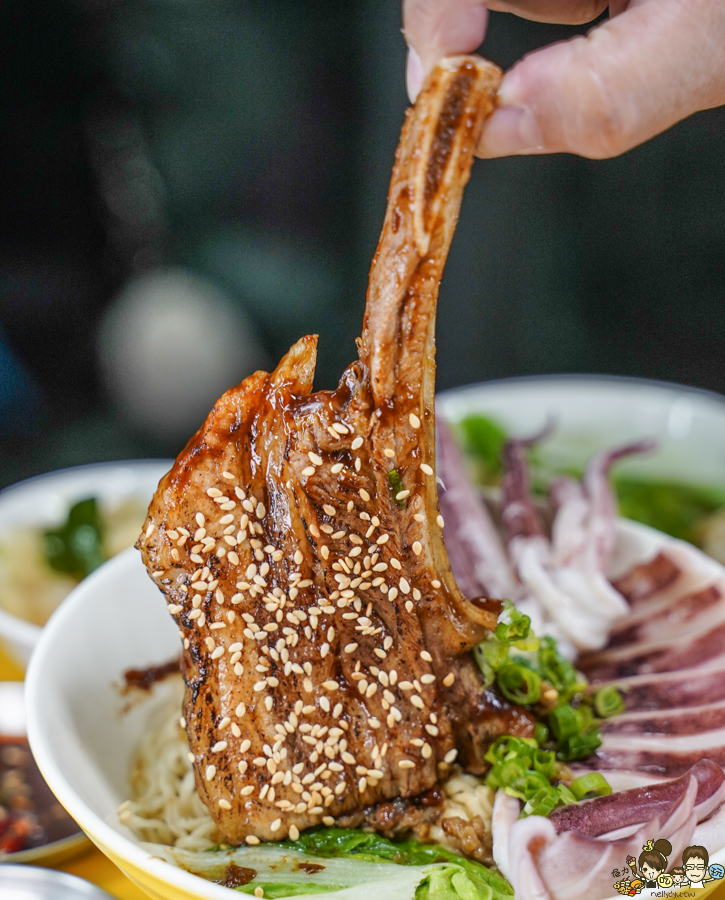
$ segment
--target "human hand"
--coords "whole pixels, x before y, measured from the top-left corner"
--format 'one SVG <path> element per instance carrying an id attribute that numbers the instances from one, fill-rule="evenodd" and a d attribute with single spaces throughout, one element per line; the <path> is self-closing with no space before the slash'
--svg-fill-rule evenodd
<path id="1" fill-rule="evenodd" d="M 524 57 L 505 74 L 499 93 L 499 106 L 484 127 L 476 154 L 483 157 L 566 152 L 602 159 L 618 155 L 643 142 L 695 112 L 725 104 L 725 0 L 493 0 L 403 0 L 404 33 L 409 47 L 407 78 L 409 96 L 414 100 L 427 73 L 441 56 L 474 51 L 484 39 L 489 9 L 513 13 L 534 21 L 577 25 L 591 21 L 609 6 L 610 19 L 582 36 L 542 48 Z"/>

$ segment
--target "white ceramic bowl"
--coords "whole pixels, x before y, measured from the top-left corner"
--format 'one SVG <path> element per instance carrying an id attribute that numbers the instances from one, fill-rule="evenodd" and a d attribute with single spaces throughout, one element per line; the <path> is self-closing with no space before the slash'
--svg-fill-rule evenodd
<path id="1" fill-rule="evenodd" d="M 560 467 L 580 466 L 596 451 L 618 444 L 651 437 L 659 441 L 659 452 L 645 457 L 634 457 L 618 464 L 618 471 L 637 473 L 646 478 L 662 478 L 725 488 L 725 398 L 718 394 L 668 383 L 617 377 L 587 376 L 550 376 L 510 379 L 471 385 L 441 394 L 437 399 L 438 411 L 448 420 L 455 422 L 472 413 L 482 413 L 498 421 L 513 434 L 524 436 L 537 432 L 551 417 L 557 428 L 544 444 L 547 463 Z"/>
<path id="2" fill-rule="evenodd" d="M 44 776 L 64 806 L 97 845 L 147 893 L 162 900 L 229 900 L 229 890 L 202 880 L 149 855 L 118 820 L 117 808 L 128 797 L 130 765 L 143 734 L 168 700 L 170 684 L 162 683 L 153 694 L 126 713 L 118 688 L 125 670 L 165 662 L 179 652 L 179 636 L 162 598 L 145 573 L 137 552 L 130 549 L 105 565 L 80 584 L 52 618 L 40 639 L 27 678 L 28 724 L 31 746 Z M 604 445 L 651 435 L 663 440 L 663 453 L 646 461 L 658 475 L 696 481 L 720 478 L 725 469 L 725 403 L 713 395 L 672 386 L 619 379 L 553 378 L 494 382 L 447 393 L 439 398 L 442 413 L 453 421 L 474 410 L 492 415 L 508 427 L 525 433 L 539 427 L 550 411 L 558 415 L 562 434 L 581 434 L 582 444 L 577 450 L 577 462 Z M 613 563 L 613 575 L 650 556 L 672 540 L 643 526 L 620 521 L 618 554 Z M 712 854 L 712 862 L 725 863 L 725 850 Z"/>
<path id="3" fill-rule="evenodd" d="M 113 505 L 135 496 L 145 503 L 149 503 L 161 477 L 171 468 L 172 460 L 130 460 L 81 466 L 55 471 L 20 482 L 0 492 L 0 537 L 18 527 L 52 527 L 65 519 L 69 508 L 74 502 L 92 495 Z M 23 666 L 27 665 L 31 653 L 39 639 L 42 629 L 38 626 L 8 613 L 0 607 L 0 639 L 13 657 Z"/>
<path id="4" fill-rule="evenodd" d="M 75 589 L 45 627 L 26 678 L 29 740 L 38 765 L 57 798 L 98 847 L 132 879 L 157 900 L 230 900 L 228 890 L 169 865 L 141 848 L 127 828 L 118 821 L 117 808 L 129 795 L 129 772 L 143 734 L 168 703 L 174 684 L 162 681 L 148 697 L 125 712 L 129 699 L 120 695 L 123 671 L 166 662 L 180 652 L 179 636 L 162 597 L 145 572 L 138 551 L 129 549 L 97 570 Z M 639 524 L 619 521 L 618 545 L 610 574 L 617 575 L 676 541 Z M 725 849 L 711 854 L 711 862 L 725 863 Z"/>

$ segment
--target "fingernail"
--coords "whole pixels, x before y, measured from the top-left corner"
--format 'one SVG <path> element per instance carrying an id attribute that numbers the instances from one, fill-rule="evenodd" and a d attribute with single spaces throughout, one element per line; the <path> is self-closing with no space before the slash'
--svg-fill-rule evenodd
<path id="1" fill-rule="evenodd" d="M 406 86 L 408 95 L 411 102 L 414 103 L 422 86 L 424 78 L 424 70 L 420 58 L 414 49 L 409 47 L 408 51 L 406 69 Z"/>
<path id="2" fill-rule="evenodd" d="M 537 123 L 529 110 L 522 107 L 499 107 L 485 125 L 479 146 L 479 155 L 489 158 L 529 153 L 543 149 L 543 140 Z"/>

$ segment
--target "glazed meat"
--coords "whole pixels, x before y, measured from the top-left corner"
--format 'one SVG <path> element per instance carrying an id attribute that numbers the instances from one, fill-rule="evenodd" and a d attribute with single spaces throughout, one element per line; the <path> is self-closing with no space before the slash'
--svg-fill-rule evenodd
<path id="1" fill-rule="evenodd" d="M 458 759 L 470 771 L 481 771 L 483 751 L 498 733 L 530 733 L 530 718 L 484 691 L 468 651 L 495 625 L 500 606 L 467 601 L 455 585 L 443 542 L 435 479 L 434 382 L 434 320 L 438 287 L 482 120 L 492 109 L 500 71 L 478 57 L 457 57 L 439 64 L 407 118 L 397 155 L 383 231 L 372 268 L 359 359 L 346 370 L 337 390 L 312 393 L 317 338 L 300 339 L 271 374 L 257 372 L 221 398 L 161 483 L 151 505 L 139 547 L 151 576 L 165 595 L 183 639 L 186 689 L 184 715 L 200 793 L 229 843 L 274 840 L 396 798 L 413 798 L 431 790 Z"/>

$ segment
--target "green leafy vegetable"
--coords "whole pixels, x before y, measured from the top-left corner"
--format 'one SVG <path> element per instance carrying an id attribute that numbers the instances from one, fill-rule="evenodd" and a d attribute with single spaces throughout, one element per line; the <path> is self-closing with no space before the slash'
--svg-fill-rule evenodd
<path id="1" fill-rule="evenodd" d="M 255 876 L 249 883 L 235 888 L 240 893 L 253 895 L 256 888 L 263 888 L 266 899 L 324 893 L 334 897 L 336 892 L 344 889 L 346 900 L 434 900 L 513 900 L 513 891 L 504 879 L 480 864 L 462 857 L 442 846 L 422 844 L 416 841 L 396 843 L 377 835 L 351 829 L 317 828 L 303 833 L 298 840 L 203 852 L 194 852 L 157 844 L 143 844 L 144 848 L 154 855 L 210 881 L 223 882 L 227 866 L 233 865 L 254 870 Z"/>
<path id="2" fill-rule="evenodd" d="M 698 526 L 703 520 L 725 505 L 725 490 L 716 488 L 663 481 L 652 481 L 638 480 L 630 477 L 616 476 L 613 481 L 619 504 L 620 515 L 648 525 L 680 539 L 698 543 Z"/>
<path id="3" fill-rule="evenodd" d="M 502 471 L 501 456 L 502 450 L 507 438 L 505 430 L 496 422 L 490 418 L 480 415 L 472 415 L 463 419 L 458 425 L 462 436 L 464 448 L 474 459 L 478 469 L 477 474 L 481 482 L 485 484 L 497 484 Z"/>
<path id="4" fill-rule="evenodd" d="M 406 507 L 406 498 L 398 499 L 398 494 L 404 490 L 403 482 L 397 470 L 394 469 L 389 472 L 387 477 L 390 485 L 393 496 L 398 507 L 402 509 Z"/>
<path id="5" fill-rule="evenodd" d="M 97 501 L 94 497 L 75 503 L 69 511 L 66 522 L 58 528 L 45 531 L 43 536 L 45 556 L 48 563 L 54 570 L 70 574 L 80 580 L 89 574 L 106 560 L 106 556 L 103 545 L 103 528 Z"/>

